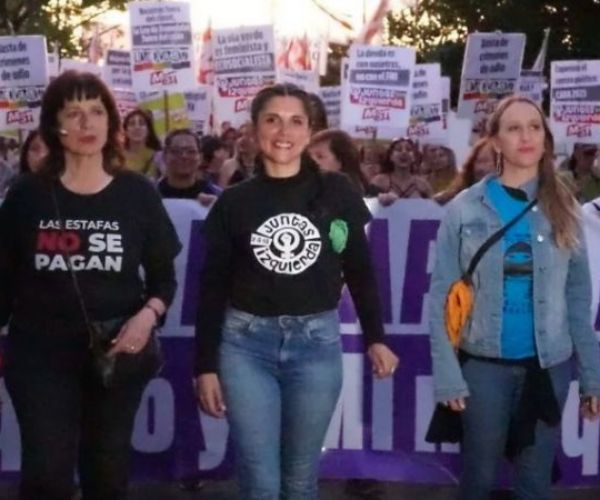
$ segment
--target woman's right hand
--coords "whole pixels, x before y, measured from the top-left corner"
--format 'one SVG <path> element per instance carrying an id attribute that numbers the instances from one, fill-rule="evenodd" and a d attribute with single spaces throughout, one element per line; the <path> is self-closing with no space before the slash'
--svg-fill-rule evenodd
<path id="1" fill-rule="evenodd" d="M 216 373 L 206 373 L 198 376 L 195 381 L 196 396 L 202 410 L 209 415 L 218 418 L 224 418 L 226 409 L 224 402 L 220 384 L 218 377 Z"/>
<path id="2" fill-rule="evenodd" d="M 456 412 L 460 412 L 464 411 L 466 407 L 465 398 L 463 397 L 458 397 L 460 398 L 453 399 L 446 402 L 445 401 L 445 406 L 449 407 L 451 409 Z"/>

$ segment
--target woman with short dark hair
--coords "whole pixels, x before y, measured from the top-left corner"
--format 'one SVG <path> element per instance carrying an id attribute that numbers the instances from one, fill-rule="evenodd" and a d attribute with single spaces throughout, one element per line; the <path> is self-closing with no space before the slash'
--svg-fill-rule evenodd
<path id="1" fill-rule="evenodd" d="M 128 462 L 134 417 L 147 382 L 156 374 L 161 362 L 154 331 L 174 296 L 176 285 L 173 261 L 180 249 L 179 240 L 157 193 L 147 178 L 124 169 L 119 115 L 112 95 L 103 82 L 93 74 L 68 71 L 56 78 L 47 88 L 42 101 L 40 132 L 49 150 L 40 173 L 22 175 L 0 207 L 0 327 L 10 323 L 5 356 L 5 382 L 16 411 L 21 433 L 22 452 L 20 500 L 71 499 L 77 463 L 83 500 L 124 500 L 127 496 Z"/>

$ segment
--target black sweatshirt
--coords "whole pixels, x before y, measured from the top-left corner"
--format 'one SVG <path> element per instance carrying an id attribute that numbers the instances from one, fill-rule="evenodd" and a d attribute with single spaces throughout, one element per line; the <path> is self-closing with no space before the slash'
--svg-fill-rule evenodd
<path id="1" fill-rule="evenodd" d="M 0 207 L 0 325 L 6 324 L 8 318 L 20 327 L 36 331 L 80 331 L 84 324 L 81 310 L 67 265 L 67 257 L 72 261 L 91 320 L 102 320 L 134 314 L 149 297 L 158 297 L 168 306 L 173 298 L 176 286 L 173 260 L 181 248 L 177 235 L 158 194 L 149 181 L 139 174 L 126 171 L 116 174 L 108 186 L 96 194 L 80 195 L 67 190 L 61 183 L 33 174 L 27 175 L 10 189 L 4 202 Z M 61 217 L 66 226 L 61 229 L 52 198 L 52 188 L 55 192 Z M 144 271 L 145 277 L 140 276 L 140 265 Z"/>
<path id="2" fill-rule="evenodd" d="M 319 173 L 312 161 L 304 157 L 300 173 L 290 178 L 272 178 L 261 172 L 249 180 L 225 190 L 208 215 L 204 227 L 207 251 L 202 273 L 199 308 L 196 326 L 197 352 L 195 374 L 216 372 L 222 322 L 228 305 L 258 316 L 305 315 L 337 308 L 344 279 L 348 284 L 365 337 L 366 345 L 382 341 L 384 335 L 377 287 L 364 228 L 371 216 L 363 200 L 344 175 L 335 173 Z M 330 237 L 331 224 L 336 227 L 347 225 L 348 239 L 344 249 L 336 253 Z"/>

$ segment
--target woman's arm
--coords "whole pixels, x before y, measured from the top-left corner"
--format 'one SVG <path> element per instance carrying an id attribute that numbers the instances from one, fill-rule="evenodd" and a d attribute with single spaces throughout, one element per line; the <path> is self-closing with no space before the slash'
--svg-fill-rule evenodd
<path id="1" fill-rule="evenodd" d="M 432 273 L 429 298 L 430 338 L 433 374 L 434 380 L 434 397 L 437 402 L 446 402 L 456 400 L 468 396 L 468 389 L 462 374 L 457 357 L 448 339 L 445 326 L 445 304 L 448 291 L 452 283 L 461 277 L 462 273 L 459 262 L 460 242 L 460 215 L 457 205 L 450 204 L 448 211 L 442 221 L 437 234 L 435 265 Z"/>

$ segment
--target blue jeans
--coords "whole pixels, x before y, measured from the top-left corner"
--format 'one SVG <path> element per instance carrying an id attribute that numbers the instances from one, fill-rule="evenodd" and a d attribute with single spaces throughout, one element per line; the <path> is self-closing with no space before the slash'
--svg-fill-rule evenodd
<path id="1" fill-rule="evenodd" d="M 338 316 L 335 310 L 303 316 L 260 317 L 230 308 L 224 322 L 220 352 L 220 376 L 236 458 L 241 498 L 249 500 L 312 500 L 317 498 L 318 463 L 324 438 L 341 390 L 342 380 L 342 355 Z"/>
<path id="2" fill-rule="evenodd" d="M 463 466 L 458 499 L 463 500 L 487 500 L 494 485 L 499 464 L 504 453 L 510 420 L 517 410 L 525 379 L 526 369 L 522 366 L 512 366 L 497 364 L 470 358 L 463 366 L 463 374 L 471 394 L 466 403 L 466 409 L 463 414 L 463 428 L 464 434 L 462 448 Z M 559 439 L 560 425 L 552 427 L 538 420 L 535 432 L 535 443 L 522 451 L 514 460 L 515 474 L 514 498 L 520 500 L 549 500 L 550 496 L 552 467 Z M 549 368 L 549 372 L 557 401 L 561 410 L 564 408 L 571 378 L 571 369 L 569 361 Z"/>

